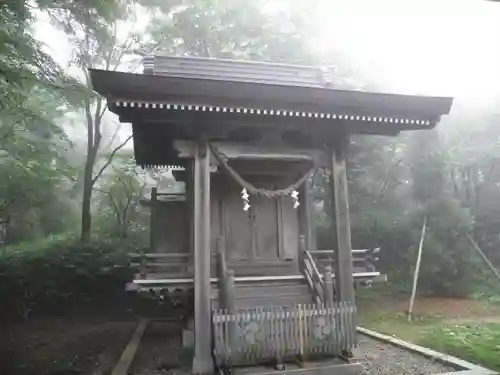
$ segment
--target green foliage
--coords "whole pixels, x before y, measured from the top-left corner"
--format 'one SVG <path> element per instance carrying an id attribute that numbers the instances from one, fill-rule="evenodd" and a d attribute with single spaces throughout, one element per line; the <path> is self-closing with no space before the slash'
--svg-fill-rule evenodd
<path id="1" fill-rule="evenodd" d="M 396 138 L 372 137 L 352 137 L 348 169 L 352 234 L 354 248 L 382 247 L 378 268 L 389 275 L 389 283 L 394 284 L 394 289 L 409 290 L 411 286 L 423 220 L 427 215 L 427 227 L 418 289 L 419 293 L 446 296 L 465 296 L 478 292 L 478 276 L 485 272 L 484 266 L 471 248 L 466 235 L 474 230 L 493 230 L 487 223 L 496 215 L 490 215 L 488 219 L 480 217 L 455 190 L 450 171 L 453 165 L 445 147 L 447 139 L 435 131 L 423 131 Z M 330 218 L 322 218 L 318 223 L 318 244 L 322 249 L 335 247 L 335 222 Z M 324 177 L 318 174 L 315 178 L 315 198 L 323 204 L 325 212 L 329 216 L 332 196 Z M 498 243 L 498 235 L 490 235 L 491 247 Z"/>
<path id="2" fill-rule="evenodd" d="M 413 196 L 422 209 L 421 217 L 426 214 L 429 220 L 429 235 L 426 239 L 423 261 L 422 286 L 424 291 L 431 291 L 439 295 L 465 296 L 477 289 L 478 274 L 487 272 L 476 254 L 472 249 L 466 235 L 474 231 L 478 224 L 477 218 L 480 212 L 475 204 L 471 204 L 470 193 L 461 194 L 456 174 L 451 172 L 456 170 L 456 166 L 447 150 L 444 137 L 438 137 L 437 132 L 430 132 L 426 135 L 422 134 L 416 134 L 409 160 L 412 166 Z M 477 185 L 473 190 L 478 192 Z"/>
<path id="3" fill-rule="evenodd" d="M 500 347 L 498 344 L 500 341 L 500 324 L 472 324 L 468 325 L 457 325 L 441 326 L 430 331 L 421 341 L 420 343 L 438 351 L 441 351 L 484 366 L 493 370 L 500 370 Z"/>
<path id="4" fill-rule="evenodd" d="M 61 118 L 71 105 L 81 104 L 82 94 L 86 92 L 83 86 L 72 80 L 45 50 L 44 45 L 33 37 L 32 29 L 37 11 L 45 12 L 55 17 L 66 15 L 72 19 L 85 21 L 89 28 L 97 32 L 110 20 L 115 18 L 123 5 L 121 1 L 92 0 L 88 1 L 68 0 L 45 1 L 41 0 L 32 2 L 20 1 L 7 1 L 0 4 L 0 194 L 0 224 L 5 235 L 0 240 L 7 243 L 36 238 L 71 229 L 74 224 L 72 206 L 68 193 L 75 171 L 68 168 L 67 151 L 71 146 L 62 127 Z"/>
<path id="5" fill-rule="evenodd" d="M 469 295 L 472 289 L 474 270 L 471 266 L 474 255 L 469 246 L 466 236 L 471 228 L 471 220 L 468 210 L 461 207 L 459 202 L 447 197 L 430 200 L 424 210 L 428 218 L 428 229 L 425 239 L 425 250 L 423 255 L 419 289 L 421 293 L 433 294 L 443 296 L 450 296 L 463 297 Z M 419 239 L 416 235 L 413 239 L 414 246 L 413 259 L 416 259 L 416 249 Z M 421 226 L 421 223 L 415 222 L 415 227 Z"/>
<path id="6" fill-rule="evenodd" d="M 18 316 L 27 316 L 32 314 L 60 312 L 65 307 L 69 307 L 73 304 L 89 303 L 100 299 L 105 300 L 123 292 L 125 282 L 131 280 L 133 271 L 130 267 L 128 253 L 140 251 L 140 245 L 131 240 L 121 241 L 110 238 L 103 238 L 86 243 L 82 243 L 72 236 L 54 236 L 42 241 L 23 243 L 0 250 L 0 305 L 8 307 L 1 312 L 9 317 Z"/>
<path id="7" fill-rule="evenodd" d="M 475 270 L 474 279 L 471 295 L 472 298 L 489 303 L 495 305 L 500 305 L 500 286 L 498 280 L 489 270 L 485 270 L 484 260 L 479 259 L 475 259 L 472 265 L 474 270 Z"/>
<path id="8" fill-rule="evenodd" d="M 154 49 L 169 54 L 205 57 L 232 58 L 248 60 L 263 60 L 279 62 L 298 63 L 311 62 L 311 53 L 307 48 L 305 29 L 299 27 L 307 15 L 303 13 L 300 18 L 294 11 L 298 8 L 289 7 L 282 11 L 276 12 L 268 12 L 260 1 L 232 0 L 221 1 L 189 1 L 167 2 L 160 9 L 163 15 L 160 22 L 151 24 L 150 30 L 152 41 L 143 47 L 147 51 Z"/>
<path id="9" fill-rule="evenodd" d="M 65 230 L 63 222 L 68 219 L 68 215 L 62 215 L 65 211 L 69 213 L 67 200 L 61 198 L 61 193 L 66 190 L 74 171 L 68 166 L 65 155 L 67 149 L 71 147 L 63 131 L 53 122 L 61 113 L 52 93 L 46 90 L 33 88 L 31 94 L 35 96 L 29 101 L 31 106 L 39 108 L 44 118 L 39 117 L 25 118 L 21 123 L 11 116 L 3 116 L 0 121 L 0 133 L 3 137 L 0 144 L 0 148 L 6 155 L 0 162 L 0 215 L 1 220 L 8 223 L 7 237 L 5 241 L 11 243 L 16 241 L 54 233 L 60 230 Z"/>
<path id="10" fill-rule="evenodd" d="M 97 189 L 98 193 L 98 208 L 97 229 L 106 233 L 112 233 L 116 236 L 121 237 L 127 237 L 132 234 L 135 236 L 142 235 L 144 237 L 150 234 L 146 227 L 149 226 L 149 208 L 141 206 L 141 200 L 145 192 L 147 173 L 135 165 L 135 161 L 130 153 L 123 152 L 116 155 L 112 166 L 108 172 L 102 178 Z"/>
<path id="11" fill-rule="evenodd" d="M 359 87 L 359 81 L 353 78 L 349 67 L 334 58 L 323 56 L 314 49 L 315 34 L 314 16 L 316 4 L 302 1 L 291 1 L 284 3 L 279 0 L 264 1 L 256 0 L 207 0 L 203 1 L 189 0 L 154 0 L 142 2 L 154 17 L 147 30 L 148 39 L 141 42 L 140 54 L 158 53 L 181 56 L 189 56 L 275 62 L 284 63 L 317 65 L 321 62 L 330 66 L 334 74 L 336 87 L 348 88 Z"/>
<path id="12" fill-rule="evenodd" d="M 31 15 L 23 2 L 10 1 L 0 6 L 0 18 L 1 22 L 0 33 L 0 110 L 3 115 L 13 116 L 20 121 L 26 114 L 28 118 L 43 117 L 41 113 L 32 107 L 30 101 L 30 90 L 36 85 L 51 86 L 58 78 L 63 76 L 62 72 L 50 56 L 43 52 L 41 44 L 33 38 L 29 31 Z"/>
<path id="13" fill-rule="evenodd" d="M 109 70 L 116 70 L 126 62 L 130 64 L 133 60 L 133 50 L 138 44 L 139 33 L 132 29 L 125 38 L 120 37 L 120 26 L 134 24 L 136 15 L 134 1 L 114 1 L 107 3 L 98 0 L 93 3 L 98 8 L 86 7 L 81 3 L 76 1 L 62 1 L 63 6 L 56 7 L 52 19 L 53 23 L 66 33 L 69 41 L 73 46 L 71 61 L 71 66 L 79 68 L 82 79 L 81 86 L 85 88 L 80 91 L 78 109 L 83 112 L 87 138 L 85 161 L 82 177 L 81 239 L 85 241 L 90 240 L 92 228 L 92 195 L 96 183 L 104 171 L 111 163 L 115 153 L 125 145 L 130 138 L 114 148 L 98 171 L 93 171 L 99 163 L 100 153 L 102 149 L 104 118 L 107 108 L 106 99 L 98 95 L 92 90 L 89 69 L 98 68 Z"/>

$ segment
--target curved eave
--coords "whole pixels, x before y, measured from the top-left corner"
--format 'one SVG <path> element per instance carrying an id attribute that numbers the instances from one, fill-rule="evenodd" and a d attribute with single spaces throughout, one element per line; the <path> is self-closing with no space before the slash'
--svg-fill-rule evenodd
<path id="1" fill-rule="evenodd" d="M 93 89 L 107 98 L 121 98 L 129 102 L 165 103 L 227 107 L 265 108 L 284 109 L 292 111 L 325 113 L 340 110 L 353 115 L 373 113 L 377 115 L 389 117 L 393 114 L 404 114 L 408 118 L 436 118 L 449 113 L 453 99 L 444 97 L 430 97 L 373 93 L 323 88 L 217 80 L 174 77 L 128 73 L 91 69 L 90 71 Z"/>

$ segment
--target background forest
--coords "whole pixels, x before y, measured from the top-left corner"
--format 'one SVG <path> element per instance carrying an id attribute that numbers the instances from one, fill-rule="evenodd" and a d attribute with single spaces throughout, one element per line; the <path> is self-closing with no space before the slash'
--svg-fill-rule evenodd
<path id="1" fill-rule="evenodd" d="M 341 33 L 325 48 L 320 48 L 313 20 L 318 11 L 310 2 L 264 0 L 146 0 L 131 2 L 124 0 L 2 1 L 0 12 L 0 297 L 5 315 L 24 317 L 75 301 L 90 301 L 122 290 L 131 273 L 127 266 L 127 253 L 145 248 L 148 244 L 149 211 L 140 201 L 148 197 L 151 186 L 171 187 L 174 182 L 167 170 L 143 171 L 134 166 L 130 129 L 108 112 L 105 100 L 93 93 L 89 83 L 88 68 L 141 71 L 141 56 L 159 52 L 172 55 L 229 58 L 333 66 L 336 76 L 336 87 L 372 91 L 400 92 L 399 88 L 384 81 L 384 72 L 369 74 L 365 73 L 366 64 L 350 64 L 341 53 Z M 355 248 L 381 246 L 379 268 L 388 274 L 391 288 L 403 291 L 409 290 L 423 219 L 427 217 L 428 230 L 425 244 L 419 293 L 443 296 L 483 296 L 493 298 L 497 292 L 481 260 L 470 246 L 466 234 L 471 234 L 494 264 L 500 267 L 500 165 L 500 137 L 498 97 L 494 95 L 480 105 L 471 105 L 467 100 L 457 97 L 451 114 L 433 131 L 400 135 L 394 138 L 352 137 L 349 164 L 349 183 L 353 244 Z M 317 174 L 314 183 L 318 212 L 318 240 L 320 248 L 331 248 L 334 239 L 329 210 L 329 193 L 323 177 Z M 71 48 L 63 59 L 51 49 L 49 28 L 63 36 Z"/>

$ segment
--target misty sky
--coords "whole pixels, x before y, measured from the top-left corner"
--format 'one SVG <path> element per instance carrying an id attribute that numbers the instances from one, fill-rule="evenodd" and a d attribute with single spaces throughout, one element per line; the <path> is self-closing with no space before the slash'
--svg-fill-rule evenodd
<path id="1" fill-rule="evenodd" d="M 316 17 L 318 43 L 314 47 L 337 54 L 368 78 L 392 92 L 425 94 L 430 95 L 451 95 L 465 99 L 472 104 L 489 102 L 500 90 L 500 4 L 484 0 L 321 0 Z M 54 29 L 46 22 L 40 22 L 36 30 L 37 37 L 46 43 L 58 61 L 65 66 L 68 62 L 72 46 L 67 41 L 63 33 Z M 143 25 L 148 19 L 141 18 Z"/>
<path id="2" fill-rule="evenodd" d="M 347 56 L 355 66 L 362 66 L 370 77 L 390 86 L 391 90 L 425 94 L 450 95 L 465 97 L 469 100 L 480 100 L 500 90 L 500 4 L 484 0 L 342 0 L 325 1 L 324 9 L 318 16 L 319 33 L 323 38 L 323 45 L 335 44 L 340 51 Z"/>

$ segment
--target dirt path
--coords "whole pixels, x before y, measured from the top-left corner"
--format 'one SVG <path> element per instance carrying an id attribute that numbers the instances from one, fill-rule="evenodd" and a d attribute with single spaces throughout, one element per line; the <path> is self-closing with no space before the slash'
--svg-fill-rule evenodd
<path id="1" fill-rule="evenodd" d="M 192 362 L 190 358 L 186 361 L 182 354 L 182 343 L 181 339 L 182 335 L 181 326 L 178 322 L 150 322 L 142 339 L 141 344 L 129 372 L 132 375 L 153 375 L 174 374 L 176 375 L 189 374 Z"/>
<path id="2" fill-rule="evenodd" d="M 418 297 L 415 301 L 413 312 L 415 315 L 433 317 L 441 317 L 446 319 L 475 320 L 480 319 L 495 322 L 500 319 L 500 306 L 489 304 L 481 301 L 469 299 L 449 298 L 423 297 Z M 360 310 L 365 312 L 370 311 L 380 311 L 390 313 L 406 313 L 408 309 L 408 300 L 387 300 L 379 301 L 375 300 L 365 301 L 360 301 Z"/>
<path id="3" fill-rule="evenodd" d="M 23 324 L 18 324 L 3 328 L 0 334 L 0 373 L 12 375 L 54 375 L 59 374 L 104 375 L 114 366 L 137 323 L 133 320 L 119 321 L 82 318 L 67 318 L 60 317 L 39 319 Z"/>

